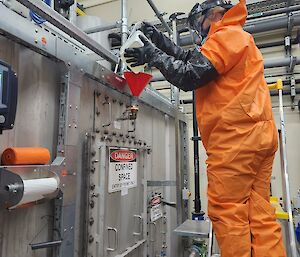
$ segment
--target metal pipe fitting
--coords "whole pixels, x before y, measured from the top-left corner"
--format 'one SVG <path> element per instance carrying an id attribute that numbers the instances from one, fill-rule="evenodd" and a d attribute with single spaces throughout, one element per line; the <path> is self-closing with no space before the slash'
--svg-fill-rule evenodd
<path id="1" fill-rule="evenodd" d="M 121 22 L 119 21 L 116 22 L 111 24 L 97 26 L 84 30 L 85 33 L 88 34 L 96 33 L 105 31 L 117 28 L 120 28 L 121 26 Z"/>

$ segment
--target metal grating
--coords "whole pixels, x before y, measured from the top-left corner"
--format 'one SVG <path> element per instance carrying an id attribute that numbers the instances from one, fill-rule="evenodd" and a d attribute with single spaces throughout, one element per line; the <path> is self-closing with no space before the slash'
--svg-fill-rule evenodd
<path id="1" fill-rule="evenodd" d="M 300 0 L 291 1 L 273 0 L 266 0 L 262 1 L 256 1 L 250 4 L 247 4 L 248 13 L 251 14 L 273 10 L 286 7 L 288 6 L 288 2 L 293 2 L 292 6 L 293 5 L 297 5 L 300 4 Z"/>

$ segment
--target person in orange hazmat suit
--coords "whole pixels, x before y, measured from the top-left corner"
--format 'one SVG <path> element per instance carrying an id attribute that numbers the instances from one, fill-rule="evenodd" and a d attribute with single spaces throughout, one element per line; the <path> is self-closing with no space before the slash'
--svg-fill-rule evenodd
<path id="1" fill-rule="evenodd" d="M 274 121 L 269 92 L 264 76 L 264 67 L 263 58 L 254 41 L 253 37 L 242 29 L 248 15 L 245 0 L 240 0 L 238 4 L 234 6 L 223 0 L 208 0 L 200 4 L 196 4 L 189 15 L 188 21 L 193 39 L 200 46 L 193 50 L 185 50 L 176 45 L 153 26 L 148 23 L 143 23 L 141 29 L 152 42 L 141 37 L 144 43 L 144 47 L 127 49 L 125 56 L 136 66 L 148 63 L 148 66 L 158 68 L 166 79 L 175 86 L 185 91 L 196 90 L 196 101 L 197 119 L 202 141 L 207 153 L 208 197 L 208 214 L 212 222 L 221 251 L 221 257 L 286 257 L 280 226 L 276 220 L 274 208 L 269 204 L 270 181 L 274 156 L 278 146 L 277 131 Z"/>

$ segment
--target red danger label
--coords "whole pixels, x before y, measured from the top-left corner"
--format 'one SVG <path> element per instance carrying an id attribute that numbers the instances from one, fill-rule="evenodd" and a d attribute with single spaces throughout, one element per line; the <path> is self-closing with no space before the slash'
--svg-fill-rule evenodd
<path id="1" fill-rule="evenodd" d="M 111 159 L 115 161 L 122 162 L 128 162 L 132 161 L 136 159 L 136 153 L 132 151 L 128 150 L 116 150 L 112 152 L 111 153 Z"/>
<path id="2" fill-rule="evenodd" d="M 153 199 L 152 197 L 151 204 L 153 206 L 157 205 L 161 203 L 161 198 L 159 197 L 154 197 Z"/>

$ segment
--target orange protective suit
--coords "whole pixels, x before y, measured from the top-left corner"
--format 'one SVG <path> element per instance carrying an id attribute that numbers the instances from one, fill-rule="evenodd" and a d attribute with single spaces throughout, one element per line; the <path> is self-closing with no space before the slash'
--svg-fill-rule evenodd
<path id="1" fill-rule="evenodd" d="M 216 80 L 196 90 L 197 108 L 197 117 L 202 140 L 207 152 L 208 196 L 208 213 L 213 225 L 221 251 L 221 257 L 285 257 L 286 255 L 282 239 L 281 228 L 276 220 L 274 208 L 269 203 L 270 181 L 274 156 L 278 148 L 277 131 L 274 123 L 269 92 L 264 77 L 264 65 L 262 56 L 255 44 L 253 37 L 242 29 L 247 16 L 247 11 L 245 1 L 241 0 L 239 4 L 230 9 L 219 22 L 212 24 L 208 37 L 201 50 L 203 54 L 210 60 L 220 75 Z"/>

